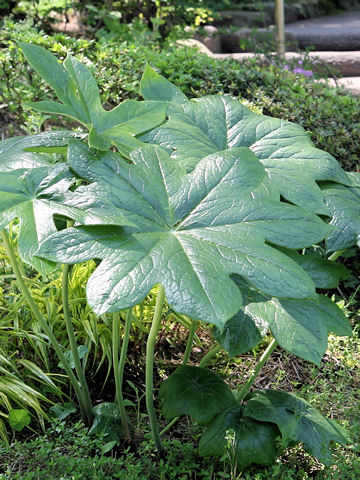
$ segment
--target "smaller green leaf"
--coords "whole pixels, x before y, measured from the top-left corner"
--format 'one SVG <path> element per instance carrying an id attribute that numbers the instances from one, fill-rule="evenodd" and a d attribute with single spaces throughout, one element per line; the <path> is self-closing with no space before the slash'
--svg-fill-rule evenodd
<path id="1" fill-rule="evenodd" d="M 331 440 L 340 443 L 348 443 L 348 435 L 345 430 L 334 422 L 324 417 L 306 401 L 286 392 L 273 390 L 256 391 L 247 403 L 244 410 L 244 415 L 263 422 L 271 422 L 276 423 L 280 430 L 285 443 L 303 443 L 304 449 L 315 457 L 321 462 L 328 466 L 332 463 L 332 458 L 329 446 Z"/>
<path id="2" fill-rule="evenodd" d="M 53 163 L 52 159 L 44 155 L 39 155 L 39 153 L 61 153 L 66 152 L 66 148 L 70 139 L 82 138 L 82 135 L 68 131 L 56 131 L 52 132 L 45 132 L 38 134 L 24 137 L 20 136 L 7 139 L 0 142 L 0 172 L 3 172 L 18 169 L 28 169 L 49 166 Z"/>
<path id="3" fill-rule="evenodd" d="M 29 425 L 31 420 L 31 419 L 30 415 L 28 411 L 24 409 L 11 409 L 9 412 L 8 420 L 10 425 L 12 429 L 19 432 L 23 430 L 23 428 Z"/>
<path id="4" fill-rule="evenodd" d="M 236 425 L 238 425 L 241 419 L 243 406 L 237 405 L 235 407 L 231 407 L 228 409 L 217 414 L 209 424 L 205 432 L 202 436 L 199 445 L 199 456 L 212 456 L 216 455 L 220 456 L 224 453 L 226 445 L 226 433 L 230 428 L 234 429 Z"/>
<path id="5" fill-rule="evenodd" d="M 64 404 L 58 403 L 49 408 L 52 413 L 53 413 L 54 417 L 58 418 L 59 420 L 63 420 L 69 416 L 72 413 L 76 412 L 76 407 L 73 403 L 69 402 L 65 402 Z"/>
<path id="6" fill-rule="evenodd" d="M 145 100 L 166 101 L 181 105 L 189 102 L 186 96 L 174 85 L 158 73 L 147 64 L 140 83 L 140 93 Z"/>
<path id="7" fill-rule="evenodd" d="M 93 424 L 88 433 L 92 435 L 104 436 L 109 442 L 122 440 L 120 439 L 124 437 L 124 433 L 121 420 L 121 414 L 119 406 L 117 404 L 108 402 L 104 402 L 93 408 L 94 417 Z"/>
<path id="8" fill-rule="evenodd" d="M 71 350 L 67 350 L 64 354 L 71 368 L 74 369 L 75 367 L 74 357 L 72 352 Z M 85 357 L 85 356 L 88 352 L 88 348 L 84 345 L 80 345 L 77 347 L 79 358 L 81 359 Z M 62 362 L 58 363 L 59 368 L 64 368 Z"/>
<path id="9" fill-rule="evenodd" d="M 243 417 L 234 428 L 235 434 L 235 442 L 234 446 L 235 454 L 235 459 L 239 470 L 243 470 L 251 464 L 269 466 L 274 464 L 280 453 L 280 440 L 281 434 L 276 425 L 270 423 L 257 421 L 250 418 Z"/>
<path id="10" fill-rule="evenodd" d="M 317 288 L 326 289 L 332 289 L 337 287 L 340 282 L 345 280 L 349 277 L 349 273 L 347 269 L 343 264 L 328 260 L 320 255 L 315 253 L 307 253 L 303 255 L 289 249 L 279 248 L 283 252 L 295 261 L 303 268 L 313 281 Z"/>
<path id="11" fill-rule="evenodd" d="M 117 439 L 112 441 L 108 442 L 102 446 L 101 447 L 101 451 L 103 455 L 104 455 L 113 449 L 118 443 Z"/>
<path id="12" fill-rule="evenodd" d="M 326 205 L 331 213 L 332 218 L 330 224 L 336 227 L 336 230 L 327 237 L 326 242 L 327 252 L 331 252 L 345 249 L 360 243 L 360 188 L 356 187 L 352 188 L 332 183 L 326 184 L 322 187 Z"/>
<path id="13" fill-rule="evenodd" d="M 338 307 L 336 303 L 329 298 L 323 295 L 318 295 L 319 302 L 318 307 L 323 313 L 322 318 L 324 319 L 326 330 L 340 336 L 352 336 L 352 329 L 350 324 L 348 320 L 342 310 Z"/>
<path id="14" fill-rule="evenodd" d="M 62 115 L 70 117 L 76 120 L 78 115 L 76 111 L 72 108 L 64 104 L 58 102 L 50 101 L 41 101 L 37 102 L 28 102 L 23 106 L 28 107 L 42 113 L 46 113 Z"/>
<path id="15" fill-rule="evenodd" d="M 226 322 L 222 331 L 215 327 L 213 331 L 213 334 L 216 340 L 228 353 L 230 358 L 243 353 L 247 352 L 258 344 L 266 333 L 268 329 L 268 325 L 266 324 L 259 326 L 255 323 L 253 318 L 246 313 L 246 307 L 240 310 L 236 315 Z"/>
<path id="16" fill-rule="evenodd" d="M 68 99 L 68 93 L 73 87 L 73 83 L 69 75 L 55 56 L 42 47 L 18 41 L 18 43 L 26 59 L 46 82 L 52 87 L 62 102 L 66 103 Z"/>
<path id="17" fill-rule="evenodd" d="M 183 415 L 189 415 L 201 424 L 206 424 L 220 411 L 230 407 L 236 405 L 235 399 L 230 389 L 220 377 L 213 372 L 203 368 L 190 366 L 181 366 L 170 376 L 162 384 L 159 393 L 162 403 L 162 408 L 165 418 L 169 420 L 175 417 Z"/>

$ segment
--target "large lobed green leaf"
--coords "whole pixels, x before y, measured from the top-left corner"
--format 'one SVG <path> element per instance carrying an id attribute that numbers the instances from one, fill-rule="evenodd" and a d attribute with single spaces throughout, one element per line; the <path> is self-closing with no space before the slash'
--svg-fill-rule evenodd
<path id="1" fill-rule="evenodd" d="M 160 282 L 164 285 L 168 301 L 174 309 L 191 317 L 210 322 L 222 328 L 225 321 L 238 312 L 241 305 L 241 294 L 229 274 L 236 273 L 242 276 L 258 289 L 272 296 L 296 298 L 316 298 L 312 280 L 293 260 L 269 245 L 264 240 L 292 248 L 303 248 L 321 240 L 332 230 L 316 216 L 298 207 L 273 200 L 272 192 L 264 188 L 267 178 L 264 168 L 248 148 L 236 148 L 208 156 L 198 164 L 192 173 L 188 174 L 159 147 L 150 145 L 132 152 L 131 157 L 134 164 L 130 165 L 114 152 L 99 156 L 79 142 L 71 142 L 69 148 L 69 164 L 76 173 L 91 183 L 88 192 L 101 191 L 102 199 L 113 206 L 113 217 L 119 216 L 119 226 L 124 218 L 135 226 L 109 227 L 109 217 L 105 215 L 100 227 L 77 227 L 51 236 L 42 244 L 39 255 L 47 259 L 64 263 L 75 263 L 97 258 L 103 260 L 90 279 L 87 288 L 89 305 L 98 313 L 111 312 L 130 307 L 143 299 L 154 285 Z"/>
<path id="2" fill-rule="evenodd" d="M 201 424 L 208 424 L 215 416 L 219 411 L 236 406 L 236 400 L 229 388 L 220 377 L 213 372 L 204 368 L 188 366 L 178 367 L 178 369 L 162 383 L 159 393 L 159 396 L 162 401 L 162 410 L 164 415 L 167 420 L 186 414 L 189 415 Z"/>

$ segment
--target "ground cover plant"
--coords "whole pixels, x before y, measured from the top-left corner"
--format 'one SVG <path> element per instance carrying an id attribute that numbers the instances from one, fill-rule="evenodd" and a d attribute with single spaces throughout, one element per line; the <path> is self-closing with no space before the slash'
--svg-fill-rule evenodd
<path id="1" fill-rule="evenodd" d="M 283 390 L 250 390 L 259 371 L 277 345 L 304 359 L 319 364 L 326 350 L 328 332 L 350 336 L 351 328 L 339 307 L 316 289 L 333 288 L 348 275 L 346 269 L 335 261 L 345 250 L 359 243 L 359 173 L 346 174 L 332 156 L 315 148 L 301 126 L 255 113 L 229 96 L 210 96 L 191 101 L 176 87 L 148 67 L 141 81 L 142 102 L 129 99 L 110 111 L 103 109 L 95 80 L 83 64 L 70 55 L 62 65 L 50 53 L 34 45 L 20 44 L 27 59 L 56 92 L 60 102 L 42 101 L 29 105 L 39 112 L 65 115 L 81 123 L 89 134 L 59 131 L 5 140 L 1 147 L 1 218 L 2 236 L 17 282 L 31 310 L 53 346 L 75 392 L 84 421 L 92 425 L 91 431 L 104 434 L 111 449 L 124 437 L 131 442 L 132 431 L 123 396 L 123 376 L 133 312 L 152 290 L 156 303 L 146 351 L 146 405 L 154 441 L 159 454 L 164 454 L 153 398 L 154 347 L 166 302 L 190 328 L 188 344 L 181 366 L 160 386 L 163 414 L 169 421 L 185 414 L 206 428 L 198 449 L 204 457 L 224 454 L 228 432 L 233 432 L 236 464 L 241 471 L 253 463 L 271 465 L 284 450 L 299 443 L 323 464 L 331 464 L 330 441 L 345 443 L 349 440 L 344 429 L 315 410 L 309 403 Z M 96 315 L 112 314 L 112 356 L 117 402 L 99 403 L 94 410 L 71 320 L 68 295 L 69 265 L 93 260 L 97 265 L 87 284 L 87 301 Z M 232 357 L 256 346 L 269 331 L 273 338 L 248 381 L 234 394 L 221 377 L 206 368 L 203 360 L 198 367 L 186 365 L 199 320 L 212 325 L 215 339 Z M 66 355 L 29 291 L 5 227 L 15 219 L 18 223 L 18 249 L 21 259 L 44 275 L 63 263 L 62 303 L 72 356 Z M 124 336 L 119 356 L 120 311 L 124 322 Z"/>

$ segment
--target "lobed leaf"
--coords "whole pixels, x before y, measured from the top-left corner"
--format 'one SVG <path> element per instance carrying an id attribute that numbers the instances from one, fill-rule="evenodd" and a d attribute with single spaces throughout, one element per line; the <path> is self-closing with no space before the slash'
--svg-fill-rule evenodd
<path id="1" fill-rule="evenodd" d="M 48 153 L 66 153 L 68 143 L 70 139 L 81 137 L 82 135 L 67 131 L 57 131 L 53 132 L 46 132 L 24 137 L 15 137 L 4 140 L 0 142 L 0 172 L 4 172 L 22 168 L 27 169 L 52 165 L 53 161 L 50 157 L 44 155 L 40 155 L 41 152 Z"/>
<path id="2" fill-rule="evenodd" d="M 282 251 L 300 265 L 308 274 L 312 279 L 316 287 L 322 289 L 332 289 L 337 287 L 341 281 L 345 280 L 349 277 L 349 273 L 347 269 L 343 264 L 328 260 L 320 255 L 315 253 L 307 253 L 303 255 L 288 249 L 279 249 Z"/>
<path id="3" fill-rule="evenodd" d="M 51 236 L 44 241 L 38 253 L 42 258 L 67 263 L 76 263 L 93 258 L 102 259 L 101 263 L 89 280 L 87 290 L 89 304 L 98 314 L 121 310 L 136 304 L 144 298 L 155 284 L 160 282 L 164 285 L 168 301 L 174 309 L 191 317 L 210 322 L 222 328 L 225 321 L 238 312 L 241 305 L 241 293 L 229 276 L 234 273 L 241 275 L 257 288 L 270 295 L 295 298 L 316 298 L 313 283 L 306 273 L 290 258 L 267 244 L 265 240 L 295 248 L 301 248 L 317 242 L 329 233 L 329 227 L 316 216 L 295 206 L 273 200 L 272 192 L 263 187 L 267 180 L 263 166 L 248 148 L 236 148 L 209 156 L 199 163 L 191 174 L 187 174 L 160 147 L 148 145 L 131 153 L 133 164 L 129 165 L 118 154 L 97 155 L 79 142 L 71 142 L 69 149 L 69 164 L 76 173 L 91 183 L 89 191 L 100 190 L 103 200 L 113 206 L 111 225 L 115 224 L 115 217 L 124 218 L 134 226 L 123 226 L 122 230 L 99 227 L 77 227 Z M 98 222 L 109 226 L 109 214 Z"/>

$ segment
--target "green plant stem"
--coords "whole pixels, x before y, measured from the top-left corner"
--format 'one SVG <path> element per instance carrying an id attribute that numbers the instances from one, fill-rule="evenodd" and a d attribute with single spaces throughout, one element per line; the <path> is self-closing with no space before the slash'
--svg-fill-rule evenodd
<path id="1" fill-rule="evenodd" d="M 85 376 L 84 370 L 81 364 L 76 341 L 73 324 L 71 318 L 68 289 L 69 285 L 69 277 L 70 265 L 65 264 L 63 265 L 62 292 L 62 301 L 64 317 L 68 336 L 71 350 L 73 357 L 76 371 L 81 387 L 83 404 L 88 424 L 91 424 L 93 418 L 91 398 Z"/>
<path id="2" fill-rule="evenodd" d="M 153 401 L 153 376 L 154 354 L 154 350 L 156 338 L 160 325 L 165 296 L 164 287 L 159 283 L 154 315 L 150 332 L 148 336 L 146 350 L 146 372 L 145 376 L 146 378 L 145 393 L 147 410 L 150 422 L 152 434 L 157 450 L 160 455 L 164 455 L 165 449 L 162 443 L 159 432 L 159 428 Z"/>
<path id="3" fill-rule="evenodd" d="M 336 261 L 343 253 L 346 250 L 338 250 L 340 251 L 336 251 L 332 253 L 328 259 L 328 260 L 332 261 Z"/>
<path id="4" fill-rule="evenodd" d="M 217 345 L 216 345 L 203 357 L 199 363 L 199 367 L 205 367 L 205 366 L 211 359 L 213 357 L 221 350 L 221 346 L 219 344 Z"/>
<path id="5" fill-rule="evenodd" d="M 191 324 L 185 352 L 183 358 L 182 365 L 186 365 L 188 362 L 191 353 L 193 342 L 197 328 L 198 324 L 199 323 L 195 320 L 191 320 Z M 165 433 L 178 421 L 180 417 L 174 417 L 169 423 L 160 433 L 160 437 L 161 436 Z"/>
<path id="6" fill-rule="evenodd" d="M 31 295 L 24 280 L 14 251 L 8 236 L 5 230 L 1 230 L 1 236 L 11 265 L 17 281 L 17 283 L 34 316 L 39 323 L 41 327 L 48 337 L 66 372 L 73 387 L 78 400 L 82 416 L 85 422 L 87 421 L 85 406 L 83 404 L 83 398 L 80 386 L 57 340 L 50 327 L 42 315 Z"/>
<path id="7" fill-rule="evenodd" d="M 121 419 L 127 441 L 131 442 L 131 435 L 129 425 L 126 414 L 122 391 L 123 381 L 123 376 L 129 339 L 132 314 L 132 309 L 130 308 L 127 312 L 126 316 L 124 334 L 120 357 L 119 361 L 119 347 L 120 339 L 119 335 L 120 327 L 120 316 L 118 312 L 113 315 L 113 367 L 116 391 L 116 398 L 120 411 Z"/>
<path id="8" fill-rule="evenodd" d="M 191 324 L 186 347 L 183 358 L 182 363 L 182 365 L 186 365 L 188 362 L 192 349 L 194 339 L 198 324 L 199 323 L 195 320 L 191 320 Z"/>
<path id="9" fill-rule="evenodd" d="M 274 338 L 270 343 L 265 351 L 261 356 L 255 368 L 253 373 L 247 381 L 243 387 L 238 393 L 236 397 L 239 402 L 240 402 L 244 399 L 257 377 L 261 369 L 268 359 L 278 344 Z"/>

